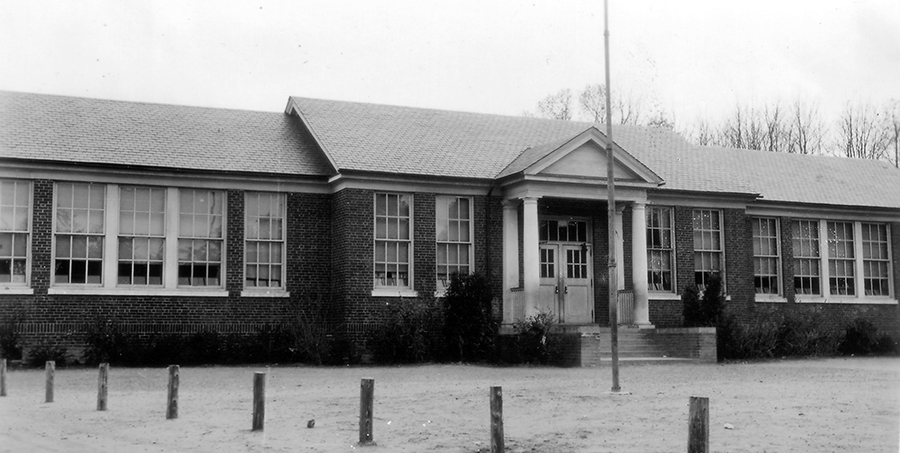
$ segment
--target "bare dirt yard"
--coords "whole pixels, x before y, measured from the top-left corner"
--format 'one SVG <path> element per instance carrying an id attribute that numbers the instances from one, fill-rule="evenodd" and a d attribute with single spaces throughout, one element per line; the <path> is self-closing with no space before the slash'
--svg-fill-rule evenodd
<path id="1" fill-rule="evenodd" d="M 505 436 L 507 452 L 673 452 L 686 450 L 689 396 L 709 397 L 711 450 L 721 452 L 898 452 L 900 439 L 900 358 L 833 358 L 721 364 L 673 363 L 623 364 L 620 371 L 622 389 L 631 395 L 610 395 L 611 371 L 608 367 L 581 369 L 439 365 L 396 367 L 273 367 L 268 369 L 265 430 L 251 431 L 253 373 L 267 367 L 208 367 L 180 369 L 179 419 L 165 420 L 167 376 L 166 369 L 112 368 L 109 374 L 109 411 L 96 412 L 98 370 L 81 368 L 56 370 L 54 403 L 44 403 L 44 370 L 10 370 L 7 381 L 8 396 L 0 398 L 0 451 L 117 452 L 229 452 L 233 451 L 312 452 L 474 452 L 489 451 L 489 386 L 500 385 L 503 389 Z M 360 380 L 365 376 L 375 378 L 374 437 L 377 446 L 358 447 Z M 309 419 L 315 419 L 314 429 L 306 428 Z"/>

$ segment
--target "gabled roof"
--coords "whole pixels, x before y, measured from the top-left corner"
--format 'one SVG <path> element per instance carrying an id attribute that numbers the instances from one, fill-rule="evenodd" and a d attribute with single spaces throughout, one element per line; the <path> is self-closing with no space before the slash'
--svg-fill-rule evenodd
<path id="1" fill-rule="evenodd" d="M 280 113 L 244 111 L 103 100 L 71 97 L 5 92 L 0 92 L 0 157 L 20 159 L 207 171 L 240 172 L 292 175 L 326 176 L 334 173 L 327 161 L 315 147 L 296 118 Z"/>

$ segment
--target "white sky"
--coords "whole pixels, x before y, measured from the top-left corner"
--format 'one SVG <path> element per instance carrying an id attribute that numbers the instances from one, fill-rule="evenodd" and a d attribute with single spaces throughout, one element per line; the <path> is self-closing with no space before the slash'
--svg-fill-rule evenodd
<path id="1" fill-rule="evenodd" d="M 603 81 L 603 2 L 589 1 L 299 1 L 210 2 L 93 0 L 85 1 L 21 1 L 0 0 L 0 89 L 138 101 L 273 111 L 282 110 L 289 95 L 515 115 L 534 108 L 539 99 L 564 87 L 577 92 L 588 83 Z M 738 103 L 803 100 L 817 102 L 828 117 L 849 100 L 880 104 L 890 98 L 900 99 L 900 0 L 832 1 L 686 1 L 610 0 L 612 87 L 657 103 L 682 125 L 704 115 L 711 118 L 728 112 Z"/>

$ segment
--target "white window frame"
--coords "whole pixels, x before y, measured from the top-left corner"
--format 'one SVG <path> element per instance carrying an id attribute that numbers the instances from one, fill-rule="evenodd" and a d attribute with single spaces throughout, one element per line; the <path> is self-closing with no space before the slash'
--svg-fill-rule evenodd
<path id="1" fill-rule="evenodd" d="M 226 221 L 227 213 L 227 193 L 223 190 L 183 188 L 179 190 L 179 229 L 178 234 L 179 258 L 177 262 L 178 270 L 178 287 L 205 288 L 224 288 L 226 272 L 225 238 L 227 227 Z M 206 235 L 198 234 L 188 234 L 184 231 L 185 221 L 184 216 L 190 216 L 193 220 L 200 216 L 208 216 L 213 223 L 209 225 L 211 227 L 215 222 L 214 218 L 219 217 L 220 236 L 215 237 L 210 230 Z M 219 203 L 219 212 L 203 213 L 195 211 L 186 212 L 185 197 L 188 192 L 198 195 L 206 194 L 211 197 L 210 204 Z M 212 264 L 217 264 L 219 268 L 219 283 L 215 285 L 203 284 L 194 284 L 194 280 L 198 277 L 194 273 L 196 265 L 206 265 L 207 269 Z M 195 242 L 207 242 L 206 259 L 200 259 L 193 256 L 189 259 L 182 259 L 181 252 L 181 245 L 183 241 L 191 241 L 191 252 L 195 250 L 193 246 Z M 218 243 L 220 257 L 218 261 L 209 259 L 209 245 L 213 243 Z M 182 266 L 191 266 L 191 276 L 188 284 L 184 284 L 180 281 L 182 277 Z M 196 227 L 196 222 L 190 222 L 192 227 Z"/>
<path id="2" fill-rule="evenodd" d="M 696 264 L 696 258 L 698 253 L 717 253 L 719 257 L 720 268 L 718 272 L 722 282 L 722 290 L 726 293 L 727 284 L 726 277 L 725 244 L 725 227 L 723 213 L 721 209 L 697 208 L 692 210 L 692 237 L 694 246 L 694 252 L 693 256 L 695 264 L 693 267 L 693 280 L 696 285 L 696 274 L 698 270 Z M 702 214 L 705 210 L 716 215 L 718 219 L 718 230 L 708 230 L 700 229 L 701 235 L 705 232 L 713 231 L 717 231 L 718 237 L 719 249 L 698 249 L 696 245 L 696 239 L 693 237 L 698 230 L 693 226 L 695 214 L 699 212 Z M 702 284 L 697 284 L 702 293 L 706 283 Z"/>
<path id="3" fill-rule="evenodd" d="M 677 277 L 676 260 L 674 208 L 670 206 L 647 206 L 646 210 L 647 240 L 647 279 L 649 292 L 656 294 L 675 294 L 677 290 Z M 662 253 L 669 252 L 669 268 L 671 289 L 659 288 L 654 287 L 653 279 L 651 275 L 655 270 L 651 268 L 654 252 Z M 651 247 L 652 230 L 666 231 L 661 227 L 654 227 L 651 221 L 653 212 L 659 212 L 658 217 L 666 215 L 669 221 L 668 225 L 669 247 Z"/>
<path id="4" fill-rule="evenodd" d="M 879 227 L 884 228 L 885 237 L 884 241 L 878 240 L 872 240 L 871 233 L 869 240 L 865 240 L 861 234 L 859 238 L 862 247 L 860 258 L 862 262 L 863 272 L 859 275 L 863 280 L 863 292 L 859 295 L 867 297 L 891 296 L 893 294 L 893 282 L 891 254 L 890 228 L 888 224 L 882 223 L 860 222 L 861 233 L 868 227 Z M 868 294 L 866 287 L 866 280 L 877 280 L 874 278 L 866 275 L 867 265 L 868 262 L 877 263 L 884 263 L 887 267 L 887 294 Z M 871 244 L 876 243 L 885 243 L 886 257 L 882 258 L 865 258 L 867 243 Z M 876 279 L 881 280 L 881 277 Z"/>
<path id="5" fill-rule="evenodd" d="M 53 201 L 53 242 L 51 270 L 51 280 L 54 285 L 65 286 L 70 285 L 75 287 L 90 286 L 101 287 L 103 283 L 103 268 L 105 261 L 107 222 L 106 185 L 77 182 L 58 182 L 54 184 Z M 67 261 L 69 270 L 68 276 L 70 281 L 74 272 L 72 263 L 79 258 L 84 258 L 86 271 L 88 270 L 90 257 L 75 257 L 71 252 L 73 247 L 72 243 L 76 237 L 84 237 L 86 242 L 90 242 L 93 238 L 101 243 L 103 252 L 100 257 L 100 282 L 83 282 L 57 282 L 57 271 L 61 261 Z M 103 227 L 100 232 L 91 232 L 88 224 L 88 232 L 61 231 L 59 222 L 60 210 L 70 208 L 73 212 L 72 221 L 74 221 L 74 194 L 76 186 L 87 186 L 88 192 L 88 218 L 96 218 L 90 213 L 102 211 Z M 60 185 L 72 185 L 73 206 L 64 208 L 59 205 L 63 203 L 60 193 Z M 102 196 L 103 202 L 102 208 L 92 207 L 90 197 L 95 192 Z M 64 236 L 70 250 L 68 256 L 61 256 L 57 248 L 62 246 L 59 242 Z M 86 244 L 86 249 L 90 248 L 90 244 Z"/>
<path id="6" fill-rule="evenodd" d="M 415 278 L 414 273 L 414 219 L 415 215 L 414 208 L 414 194 L 399 192 L 385 192 L 379 191 L 374 193 L 373 200 L 373 209 L 372 213 L 373 223 L 372 237 L 373 251 L 372 261 L 374 270 L 370 276 L 373 285 L 372 296 L 401 297 L 417 297 L 418 293 L 414 289 Z M 406 285 L 393 285 L 383 284 L 375 276 L 378 264 L 378 253 L 377 249 L 379 242 L 394 242 L 398 244 L 407 243 L 407 278 Z M 404 219 L 408 220 L 408 238 L 404 239 L 399 237 L 399 229 L 397 238 L 384 237 L 379 239 L 378 227 L 379 217 L 384 217 L 386 224 L 386 234 L 392 218 L 396 219 L 399 227 L 400 221 Z M 387 211 L 389 197 L 398 197 L 398 209 L 400 197 L 406 197 L 409 210 L 408 217 L 400 215 L 399 208 L 396 217 Z M 380 196 L 385 196 L 386 208 L 385 214 L 381 215 L 378 212 L 378 200 Z M 386 265 L 387 261 L 383 261 L 381 265 Z"/>
<path id="7" fill-rule="evenodd" d="M 754 282 L 754 287 L 756 287 L 755 281 L 758 276 L 762 277 L 771 278 L 774 274 L 756 274 L 756 263 L 757 259 L 770 260 L 775 259 L 775 271 L 774 275 L 776 282 L 775 293 L 765 293 L 755 292 L 757 300 L 769 298 L 774 300 L 782 298 L 783 294 L 783 279 L 782 262 L 780 220 L 776 217 L 751 217 L 751 221 L 754 225 L 759 226 L 761 221 L 770 222 L 774 225 L 773 232 L 775 236 L 758 236 L 753 233 L 754 229 L 751 227 L 751 238 L 753 242 L 753 264 L 754 270 L 753 274 Z M 768 240 L 775 239 L 775 247 L 774 254 L 757 254 L 757 241 Z"/>
<path id="8" fill-rule="evenodd" d="M 29 295 L 34 293 L 31 287 L 31 275 L 32 259 L 31 244 L 33 228 L 33 181 L 8 178 L 2 178 L 0 182 L 5 183 L 12 183 L 14 188 L 13 205 L 3 207 L 10 210 L 15 218 L 22 212 L 16 213 L 16 210 L 21 211 L 22 206 L 17 204 L 19 190 L 27 191 L 27 206 L 25 206 L 26 226 L 24 230 L 16 229 L 14 225 L 9 229 L 0 232 L 12 235 L 11 242 L 16 241 L 15 236 L 23 234 L 25 245 L 25 259 L 24 278 L 20 281 L 14 281 L 15 277 L 15 249 L 7 256 L 4 251 L 4 259 L 10 259 L 10 282 L 0 282 L 0 294 L 8 294 Z"/>
<path id="9" fill-rule="evenodd" d="M 244 220 L 245 224 L 244 245 L 244 254 L 242 276 L 243 287 L 242 296 L 249 297 L 288 297 L 286 276 L 287 276 L 287 239 L 288 234 L 287 215 L 287 197 L 285 193 L 258 191 L 260 192 L 245 192 L 245 199 Z M 281 271 L 280 279 L 281 285 L 276 287 L 270 286 L 262 287 L 258 286 L 254 287 L 246 285 L 248 263 L 247 258 L 248 246 L 249 242 L 264 242 L 268 244 L 281 243 L 281 261 L 278 265 L 273 261 L 268 262 L 270 266 L 279 265 Z M 267 238 L 248 238 L 250 224 L 252 220 L 251 211 L 248 207 L 252 197 L 262 195 L 280 197 L 281 207 L 280 219 L 281 223 L 281 239 Z M 277 220 L 277 217 L 270 217 Z"/>
<path id="10" fill-rule="evenodd" d="M 467 274 L 472 274 L 474 267 L 474 197 L 443 195 L 437 195 L 435 201 L 436 235 L 435 265 L 436 269 L 436 292 L 440 295 L 444 294 L 450 283 L 449 279 L 451 272 L 444 272 L 440 271 L 450 267 L 467 268 Z M 449 238 L 441 241 L 440 234 L 440 226 L 441 222 L 446 222 L 448 235 L 451 229 L 448 225 L 452 222 L 468 222 L 467 232 L 468 240 L 458 239 L 454 240 Z M 459 205 L 459 200 L 468 200 L 468 218 L 452 218 L 449 212 L 444 212 L 442 217 L 442 208 L 448 210 L 451 203 L 455 200 Z M 468 263 L 463 264 L 458 262 L 453 264 L 449 262 L 449 247 L 467 248 Z M 442 263 L 438 258 L 439 250 L 442 246 L 448 247 L 447 261 Z M 460 235 L 463 229 L 459 229 Z"/>
<path id="11" fill-rule="evenodd" d="M 140 184 L 134 185 L 93 183 L 105 187 L 106 192 L 104 210 L 105 234 L 103 240 L 103 253 L 102 276 L 100 284 L 56 283 L 52 274 L 48 294 L 54 295 L 63 294 L 135 295 L 170 296 L 227 297 L 224 273 L 220 287 L 178 287 L 178 249 L 180 201 L 180 188 Z M 120 201 L 121 189 L 125 187 L 135 187 L 165 190 L 165 243 L 162 285 L 119 285 L 118 281 Z M 57 245 L 57 197 L 59 192 L 58 185 L 72 183 L 68 181 L 60 181 L 54 184 L 53 201 L 51 250 L 53 255 L 52 266 L 55 270 L 55 252 Z M 227 209 L 222 223 L 228 222 Z M 223 246 L 227 243 L 227 237 L 223 237 Z M 222 250 L 223 256 L 227 256 L 227 250 Z M 223 236 L 227 230 L 223 224 Z"/>
<path id="12" fill-rule="evenodd" d="M 837 219 L 794 219 L 799 220 L 816 222 L 819 235 L 819 258 L 821 295 L 811 295 L 795 294 L 795 301 L 802 303 L 835 303 L 858 304 L 898 304 L 895 296 L 893 263 L 892 259 L 891 232 L 890 224 L 886 222 L 867 222 Z M 829 261 L 833 258 L 829 254 L 828 237 L 828 223 L 848 223 L 852 225 L 854 286 L 854 294 L 831 294 Z M 879 261 L 886 262 L 888 267 L 888 279 L 889 295 L 865 295 L 865 259 L 863 254 L 862 227 L 864 225 L 883 225 L 886 235 L 888 259 Z"/>

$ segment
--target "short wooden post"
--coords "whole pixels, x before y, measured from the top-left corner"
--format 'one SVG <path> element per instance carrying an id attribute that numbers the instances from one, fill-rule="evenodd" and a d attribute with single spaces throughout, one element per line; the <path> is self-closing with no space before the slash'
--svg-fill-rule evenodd
<path id="1" fill-rule="evenodd" d="M 45 402 L 50 403 L 54 402 L 54 387 L 55 361 L 47 361 L 45 365 L 45 375 L 46 379 L 45 394 Z"/>
<path id="2" fill-rule="evenodd" d="M 179 365 L 170 365 L 168 368 L 169 375 L 168 386 L 168 395 L 167 404 L 166 419 L 178 419 L 178 398 L 179 376 Z"/>
<path id="3" fill-rule="evenodd" d="M 490 386 L 490 392 L 491 444 L 491 453 L 504 453 L 505 449 L 504 440 L 503 427 L 502 388 L 499 386 Z"/>
<path id="4" fill-rule="evenodd" d="M 374 443 L 373 436 L 373 418 L 374 396 L 374 378 L 363 378 L 361 381 L 360 414 L 359 425 L 359 445 L 368 445 Z"/>
<path id="5" fill-rule="evenodd" d="M 6 384 L 7 364 L 7 359 L 0 359 L 0 396 L 4 397 L 7 396 Z"/>
<path id="6" fill-rule="evenodd" d="M 97 408 L 98 411 L 107 411 L 108 395 L 108 377 L 109 363 L 101 363 L 99 366 L 98 387 Z"/>
<path id="7" fill-rule="evenodd" d="M 253 431 L 264 430 L 265 412 L 265 391 L 266 373 L 262 372 L 257 372 L 254 374 L 253 399 L 253 405 L 252 428 Z"/>
<path id="8" fill-rule="evenodd" d="M 690 397 L 689 409 L 689 426 L 688 453 L 709 453 L 709 399 L 705 397 Z"/>

